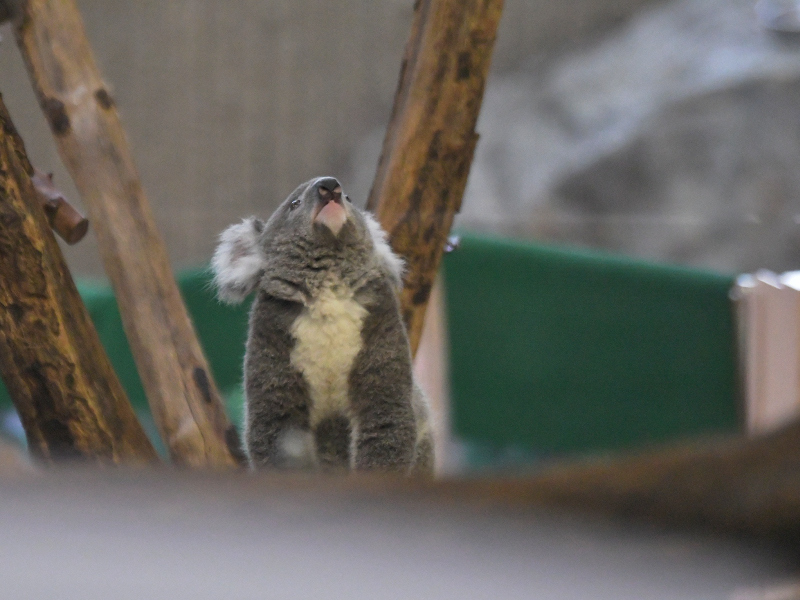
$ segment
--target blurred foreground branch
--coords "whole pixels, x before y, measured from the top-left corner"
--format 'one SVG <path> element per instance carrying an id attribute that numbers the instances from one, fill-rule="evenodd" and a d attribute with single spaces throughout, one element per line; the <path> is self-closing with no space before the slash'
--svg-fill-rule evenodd
<path id="1" fill-rule="evenodd" d="M 556 464 L 550 469 L 527 480 L 500 481 L 466 484 L 475 493 L 514 501 L 566 508 L 589 509 L 616 516 L 645 518 L 672 525 L 697 526 L 724 532 L 800 540 L 800 420 L 773 433 L 755 438 L 735 437 L 712 440 L 704 439 L 685 442 L 635 455 L 616 455 L 569 465 Z"/>
<path id="2" fill-rule="evenodd" d="M 23 423 L 31 452 L 38 458 L 50 461 L 63 458 L 84 457 L 112 463 L 145 463 L 157 460 L 156 454 L 140 425 L 114 372 L 71 277 L 60 249 L 48 225 L 43 208 L 31 179 L 34 172 L 0 96 L 0 371 Z"/>
<path id="3" fill-rule="evenodd" d="M 502 10 L 503 0 L 419 0 L 405 54 L 392 114 L 385 138 L 376 176 L 367 205 L 378 217 L 389 236 L 393 249 L 407 260 L 407 271 L 401 298 L 403 313 L 414 353 L 419 343 L 426 306 L 453 219 L 460 206 L 478 136 L 475 131 L 497 29 Z"/>
<path id="4" fill-rule="evenodd" d="M 346 479 L 296 477 L 269 480 L 268 489 L 312 490 L 317 496 L 332 500 L 336 493 L 378 497 L 382 505 L 401 504 L 403 497 L 436 499 L 446 506 L 474 504 L 484 511 L 496 506 L 538 510 L 545 508 L 597 514 L 628 520 L 634 518 L 684 529 L 688 528 L 794 542 L 800 541 L 800 420 L 782 429 L 758 438 L 736 436 L 686 441 L 647 451 L 609 455 L 593 459 L 579 459 L 572 463 L 556 462 L 543 471 L 529 476 L 476 476 L 438 480 L 413 479 L 360 474 Z M 249 480 L 245 486 L 262 484 Z"/>

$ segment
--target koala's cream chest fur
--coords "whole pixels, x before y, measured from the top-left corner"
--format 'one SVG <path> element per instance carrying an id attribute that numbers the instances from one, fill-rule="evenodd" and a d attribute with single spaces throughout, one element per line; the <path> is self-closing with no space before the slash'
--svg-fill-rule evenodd
<path id="1" fill-rule="evenodd" d="M 310 403 L 310 423 L 313 428 L 325 418 L 338 413 L 350 415 L 349 394 L 349 377 L 354 360 L 362 348 L 361 328 L 368 311 L 353 298 L 353 293 L 340 282 L 333 280 L 323 286 L 318 295 L 305 309 L 295 321 L 291 330 L 296 343 L 291 353 L 291 365 L 302 373 L 309 389 Z"/>

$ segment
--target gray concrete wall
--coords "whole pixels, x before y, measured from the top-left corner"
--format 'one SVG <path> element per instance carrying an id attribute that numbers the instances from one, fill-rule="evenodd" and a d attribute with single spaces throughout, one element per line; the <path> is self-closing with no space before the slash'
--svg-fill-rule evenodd
<path id="1" fill-rule="evenodd" d="M 266 214 L 301 181 L 319 174 L 341 174 L 348 170 L 356 142 L 387 121 L 412 13 L 413 0 L 270 0 L 135 2 L 119 0 L 78 0 L 97 59 L 119 107 L 148 194 L 175 267 L 208 261 L 216 234 L 229 223 L 253 213 Z M 507 0 L 494 65 L 496 72 L 509 71 L 532 54 L 576 44 L 620 22 L 648 0 Z M 56 181 L 73 199 L 77 199 L 37 106 L 8 26 L 0 27 L 0 90 L 38 168 L 55 172 Z M 66 252 L 75 275 L 103 274 L 93 237 Z M 363 184 L 356 191 L 361 201 L 367 190 Z"/>

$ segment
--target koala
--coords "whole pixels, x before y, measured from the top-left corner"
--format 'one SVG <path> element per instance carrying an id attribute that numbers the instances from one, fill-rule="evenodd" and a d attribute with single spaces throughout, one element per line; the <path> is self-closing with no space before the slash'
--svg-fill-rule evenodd
<path id="1" fill-rule="evenodd" d="M 411 352 L 398 301 L 404 262 L 390 250 L 385 233 L 371 215 L 354 207 L 334 177 L 319 177 L 297 187 L 266 222 L 252 216 L 223 231 L 211 263 L 219 299 L 237 304 L 254 291 L 244 363 L 246 451 L 252 466 L 330 470 L 385 470 L 432 474 L 433 449 L 427 401 L 413 378 Z"/>

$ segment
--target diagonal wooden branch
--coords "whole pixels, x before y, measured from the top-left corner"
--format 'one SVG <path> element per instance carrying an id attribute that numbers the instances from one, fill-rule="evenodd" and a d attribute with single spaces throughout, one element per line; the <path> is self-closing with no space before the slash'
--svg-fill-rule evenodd
<path id="1" fill-rule="evenodd" d="M 388 233 L 393 249 L 407 260 L 407 270 L 401 300 L 413 352 L 418 346 L 428 299 L 452 222 L 459 209 L 478 136 L 475 132 L 497 29 L 502 10 L 503 0 L 418 0 L 411 34 L 406 49 L 391 119 L 386 134 L 376 176 L 367 205 L 375 213 Z"/>
<path id="2" fill-rule="evenodd" d="M 87 206 L 98 240 L 104 264 L 119 304 L 125 330 L 158 428 L 174 463 L 197 467 L 229 467 L 242 463 L 238 435 L 228 419 L 172 273 L 164 244 L 159 234 L 114 103 L 92 55 L 80 14 L 73 0 L 13 0 L 13 19 L 16 38 L 41 106 L 50 125 L 61 156 Z"/>
<path id="3" fill-rule="evenodd" d="M 32 454 L 45 461 L 79 457 L 114 463 L 145 463 L 157 461 L 157 455 L 142 429 L 112 368 L 71 277 L 60 249 L 48 225 L 43 207 L 31 180 L 33 170 L 0 96 L 0 371 L 22 420 Z"/>

